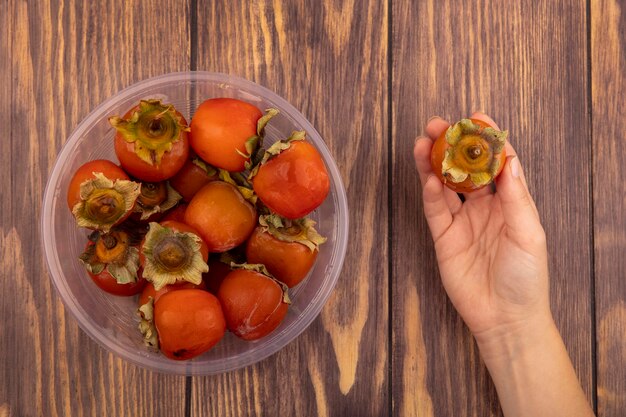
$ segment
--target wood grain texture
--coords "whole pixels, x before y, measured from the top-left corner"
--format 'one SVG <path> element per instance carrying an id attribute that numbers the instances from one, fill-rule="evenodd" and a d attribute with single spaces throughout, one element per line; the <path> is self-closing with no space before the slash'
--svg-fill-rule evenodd
<path id="1" fill-rule="evenodd" d="M 625 185 L 615 177 L 626 161 L 624 97 L 626 93 L 626 1 L 620 0 L 557 2 L 444 1 L 266 0 L 251 2 L 162 0 L 158 6 L 137 0 L 108 0 L 104 2 L 9 0 L 0 17 L 0 187 L 4 193 L 0 205 L 1 294 L 0 317 L 0 416 L 190 416 L 292 416 L 501 416 L 496 394 L 472 339 L 440 285 L 431 239 L 423 215 L 411 150 L 428 117 L 437 114 L 452 120 L 483 109 L 510 131 L 548 235 L 553 311 L 585 391 L 591 400 L 596 391 L 598 416 L 620 416 L 626 408 L 626 342 Z M 151 373 L 129 364 L 104 351 L 79 329 L 49 282 L 40 244 L 40 205 L 46 179 L 67 136 L 94 107 L 120 89 L 149 76 L 191 69 L 232 73 L 260 83 L 287 99 L 313 123 L 326 141 L 339 166 L 349 194 L 351 241 L 339 285 L 318 319 L 291 346 L 256 365 L 220 376 L 187 379 Z M 592 373 L 597 368 L 597 392 Z"/>
<path id="2" fill-rule="evenodd" d="M 59 416 L 184 415 L 185 378 L 162 376 L 137 368 L 106 352 L 90 340 L 64 308 L 46 273 L 40 242 L 40 206 L 46 180 L 61 146 L 80 120 L 99 103 L 130 83 L 161 73 L 189 69 L 188 8 L 178 2 L 161 2 L 158 9 L 137 1 L 84 2 L 46 1 L 11 1 L 2 14 L 0 74 L 2 79 L 0 94 L 3 139 L 0 159 L 3 192 L 1 236 L 3 278 L 0 282 L 0 311 L 2 315 L 0 322 L 0 410 L 4 416 Z M 163 32 L 155 29 L 179 25 L 183 30 Z M 167 36 L 174 36 L 167 48 L 162 47 Z"/>
<path id="3" fill-rule="evenodd" d="M 421 415 L 454 416 L 476 416 L 501 415 L 496 393 L 481 361 L 471 336 L 447 298 L 439 280 L 433 246 L 423 215 L 420 199 L 421 193 L 412 158 L 413 139 L 419 135 L 429 116 L 438 114 L 449 120 L 457 120 L 477 110 L 485 111 L 510 132 L 510 140 L 519 155 L 548 237 L 553 312 L 588 398 L 592 400 L 593 386 L 591 283 L 590 130 L 589 121 L 586 42 L 586 2 L 503 2 L 484 0 L 473 2 L 431 1 L 392 1 L 392 94 L 393 180 L 392 277 L 393 375 L 394 415 L 406 415 L 407 410 L 421 410 Z"/>
<path id="4" fill-rule="evenodd" d="M 626 409 L 626 260 L 626 186 L 618 174 L 626 163 L 626 143 L 623 136 L 626 126 L 626 111 L 623 104 L 626 89 L 626 0 L 593 0 L 591 4 L 591 52 L 593 143 L 593 184 L 597 338 L 597 372 L 598 416 L 621 416 Z"/>
<path id="5" fill-rule="evenodd" d="M 197 69 L 224 72 L 245 77 L 274 91 L 291 103 L 309 119 L 325 140 L 337 162 L 347 189 L 350 211 L 350 243 L 344 268 L 334 293 L 318 319 L 294 342 L 282 351 L 254 366 L 222 376 L 193 379 L 192 415 L 251 416 L 272 415 L 333 416 L 380 416 L 388 414 L 389 400 L 388 364 L 387 201 L 387 163 L 388 153 L 387 116 L 387 6 L 385 2 L 348 0 L 319 2 L 267 0 L 244 5 L 230 2 L 198 1 L 198 46 Z"/>

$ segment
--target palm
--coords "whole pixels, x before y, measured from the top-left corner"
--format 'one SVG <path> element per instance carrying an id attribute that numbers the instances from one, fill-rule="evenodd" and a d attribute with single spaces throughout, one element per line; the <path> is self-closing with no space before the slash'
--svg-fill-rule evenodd
<path id="1" fill-rule="evenodd" d="M 443 185 L 433 174 L 430 159 L 433 140 L 441 135 L 450 125 L 444 120 L 435 118 L 427 124 L 426 129 L 429 138 L 421 138 L 415 143 L 414 152 L 416 165 L 423 187 L 424 212 L 433 236 L 443 284 L 451 300 L 474 335 L 527 319 L 532 313 L 549 311 L 548 288 L 548 278 L 545 237 L 535 206 L 522 177 L 513 175 L 509 157 L 498 179 L 495 194 L 487 187 L 465 195 L 465 202 L 461 202 L 458 195 Z M 474 113 L 471 118 L 480 119 L 497 129 L 497 125 L 487 116 L 481 113 Z M 508 142 L 505 146 L 507 155 L 515 155 L 515 151 Z"/>
<path id="2" fill-rule="evenodd" d="M 540 266 L 546 263 L 541 260 L 541 242 L 528 241 L 521 244 L 515 238 L 505 224 L 499 194 L 482 196 L 465 202 L 454 215 L 450 227 L 435 241 L 435 245 L 443 284 L 451 300 L 473 333 L 485 331 L 503 323 L 518 320 L 528 308 L 539 302 L 538 295 L 543 293 L 538 286 L 546 285 Z"/>

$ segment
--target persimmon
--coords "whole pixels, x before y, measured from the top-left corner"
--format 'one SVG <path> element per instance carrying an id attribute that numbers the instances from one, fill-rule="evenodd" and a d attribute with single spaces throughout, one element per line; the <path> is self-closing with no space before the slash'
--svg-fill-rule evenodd
<path id="1" fill-rule="evenodd" d="M 176 206 L 181 199 L 181 195 L 170 185 L 168 181 L 155 182 L 157 183 L 145 182 L 141 182 L 140 192 L 133 211 L 133 219 L 145 222 L 157 221 L 162 218 L 166 212 Z"/>
<path id="2" fill-rule="evenodd" d="M 203 187 L 206 183 L 219 179 L 218 172 L 217 170 L 198 158 L 194 158 L 187 161 L 186 163 L 169 181 L 171 185 L 182 197 L 186 202 L 190 201 L 198 190 Z"/>
<path id="3" fill-rule="evenodd" d="M 466 193 L 478 190 L 490 184 L 500 173 L 503 169 L 506 157 L 505 144 L 508 133 L 494 128 L 482 120 L 474 119 L 462 119 L 443 132 L 434 142 L 431 153 L 431 163 L 433 171 L 446 186 L 458 193 Z"/>
<path id="4" fill-rule="evenodd" d="M 108 160 L 94 160 L 86 163 L 79 167 L 72 177 L 68 186 L 67 203 L 75 218 L 78 226 L 106 232 L 115 226 L 121 223 L 131 215 L 140 191 L 139 183 L 131 181 L 126 173 L 118 166 Z"/>
<path id="5" fill-rule="evenodd" d="M 117 131 L 114 141 L 115 152 L 124 170 L 134 177 L 143 181 L 152 182 L 159 182 L 170 178 L 180 170 L 187 160 L 189 155 L 188 127 L 185 118 L 171 104 L 166 105 L 155 99 L 142 100 L 122 117 L 114 116 L 109 118 L 109 122 Z"/>
<path id="6" fill-rule="evenodd" d="M 214 295 L 207 291 L 199 289 L 181 289 L 163 294 L 154 306 L 154 325 L 158 335 L 159 349 L 168 358 L 176 360 L 186 360 L 197 356 L 209 350 L 223 338 L 226 330 L 226 324 L 220 303 Z"/>
<path id="7" fill-rule="evenodd" d="M 241 244 L 250 236 L 256 225 L 257 220 L 255 207 L 245 199 L 239 190 L 233 185 L 223 181 L 211 181 L 197 192 L 190 202 L 185 212 L 185 222 L 195 228 L 208 246 L 210 252 L 225 252 Z"/>
<path id="8" fill-rule="evenodd" d="M 147 282 L 140 295 L 138 301 L 138 305 L 141 306 L 147 303 L 151 298 L 154 303 L 158 302 L 161 296 L 169 292 L 184 289 L 199 289 L 206 290 L 206 286 L 204 280 L 199 283 L 200 284 L 196 284 L 189 282 L 182 282 L 163 286 L 160 290 L 156 290 L 152 282 Z"/>
<path id="9" fill-rule="evenodd" d="M 162 223 L 164 221 L 173 220 L 184 224 L 184 214 L 188 205 L 184 203 L 179 203 L 177 206 L 166 212 L 164 216 L 161 219 Z"/>
<path id="10" fill-rule="evenodd" d="M 318 151 L 312 144 L 305 140 L 305 132 L 300 131 L 293 134 L 289 139 L 275 143 L 268 149 L 258 167 L 254 169 L 251 175 L 254 190 L 260 200 L 272 211 L 284 217 L 291 219 L 297 219 L 305 216 L 322 204 L 330 190 L 330 181 L 326 167 Z"/>
<path id="11" fill-rule="evenodd" d="M 166 285 L 180 283 L 186 281 L 198 285 L 202 282 L 202 273 L 208 272 L 208 248 L 196 229 L 186 224 L 173 221 L 166 221 L 161 223 L 152 222 L 140 248 L 140 261 L 143 266 L 143 276 L 152 283 L 157 291 Z"/>
<path id="12" fill-rule="evenodd" d="M 89 236 L 89 240 L 84 251 L 79 258 L 93 281 L 100 289 L 111 294 L 119 296 L 131 296 L 140 293 L 145 286 L 147 281 L 142 277 L 139 259 L 139 251 L 138 246 L 141 239 L 137 237 L 134 231 L 115 228 L 106 234 L 95 231 Z"/>
<path id="13" fill-rule="evenodd" d="M 265 272 L 261 272 L 263 265 L 245 265 L 241 269 L 236 269 L 229 273 L 222 282 L 217 295 L 222 306 L 228 329 L 237 336 L 245 340 L 254 340 L 264 337 L 278 327 L 287 313 L 290 302 L 287 293 L 287 289 Z"/>
<path id="14" fill-rule="evenodd" d="M 255 264 L 264 264 L 271 274 L 290 288 L 296 286 L 307 276 L 315 261 L 319 252 L 319 245 L 327 240 L 319 235 L 314 228 L 315 222 L 307 218 L 291 221 L 279 218 L 275 215 L 266 215 L 259 218 L 259 225 L 248 240 L 246 246 L 246 254 L 247 262 Z"/>
<path id="15" fill-rule="evenodd" d="M 233 172 L 239 172 L 244 171 L 259 147 L 267 123 L 278 111 L 270 108 L 265 115 L 255 106 L 247 102 L 232 98 L 210 98 L 199 105 L 191 121 L 190 145 L 201 159 L 216 167 Z"/>

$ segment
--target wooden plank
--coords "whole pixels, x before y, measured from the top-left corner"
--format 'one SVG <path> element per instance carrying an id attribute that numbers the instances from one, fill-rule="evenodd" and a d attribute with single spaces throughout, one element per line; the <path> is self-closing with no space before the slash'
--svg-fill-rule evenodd
<path id="1" fill-rule="evenodd" d="M 336 160 L 347 188 L 350 211 L 350 242 L 344 268 L 334 293 L 318 319 L 295 341 L 280 352 L 256 365 L 220 376 L 193 379 L 192 415 L 255 416 L 266 415 L 375 416 L 388 415 L 388 368 L 387 209 L 387 6 L 385 2 L 371 1 L 318 2 L 267 0 L 248 4 L 227 2 L 198 2 L 198 69 L 230 73 L 248 78 L 276 92 L 290 102 L 308 118 L 324 138 Z"/>
<path id="2" fill-rule="evenodd" d="M 587 75 L 586 2 L 503 2 L 487 0 L 464 2 L 430 0 L 420 2 L 392 1 L 392 41 L 393 165 L 392 292 L 392 359 L 394 415 L 441 415 L 470 416 L 501 415 L 496 394 L 470 334 L 448 300 L 440 284 L 432 242 L 423 216 L 420 189 L 412 158 L 413 137 L 419 135 L 431 114 L 457 120 L 477 110 L 485 111 L 510 132 L 511 142 L 518 152 L 548 237 L 553 312 L 587 396 L 591 399 L 593 390 L 591 279 L 590 136 Z"/>
<path id="3" fill-rule="evenodd" d="M 0 137 L 4 138 L 0 142 L 0 189 L 5 190 L 0 201 L 0 248 L 5 248 L 4 235 L 5 226 L 10 225 L 11 215 L 12 196 L 7 195 L 6 190 L 11 190 L 12 165 L 10 156 L 11 152 L 11 133 L 12 129 L 11 122 L 12 104 L 10 99 L 12 94 L 12 74 L 11 61 L 7 58 L 12 56 L 11 32 L 12 26 L 12 20 L 9 13 L 1 13 L 0 18 L 0 79 L 4 80 L 0 84 Z M 9 395 L 10 383 L 0 384 L 0 416 L 8 416 L 10 407 L 9 402 Z M 10 316 L 11 311 L 3 296 L 0 300 L 0 333 L 6 335 L 7 320 Z M 5 362 L 0 362 L 0 378 L 4 381 L 8 381 Z M 3 274 L 0 283 L 0 289 L 5 294 L 5 282 L 11 276 Z M 0 354 L 4 354 L 4 346 L 0 340 Z M 3 258 L 1 266 L 6 269 L 8 263 Z"/>
<path id="4" fill-rule="evenodd" d="M 0 345 L 0 415 L 32 416 L 153 415 L 183 416 L 185 411 L 185 378 L 159 375 L 129 364 L 101 349 L 83 333 L 65 310 L 45 271 L 40 243 L 40 204 L 46 180 L 62 144 L 81 119 L 99 103 L 120 89 L 136 81 L 156 74 L 189 68 L 189 50 L 187 18 L 188 6 L 172 1 L 160 2 L 159 7 L 149 7 L 140 2 L 111 1 L 106 3 L 51 1 L 34 2 L 14 1 L 2 15 L 2 46 L 1 89 L 3 141 L 1 157 L 3 191 L 1 239 L 3 278 L 0 282 L 1 296 Z M 176 47 L 163 48 L 165 39 Z M 11 45 L 10 54 L 5 54 L 7 45 Z"/>
<path id="5" fill-rule="evenodd" d="M 619 173 L 626 162 L 626 144 L 623 133 L 626 129 L 626 111 L 622 103 L 626 92 L 626 34 L 623 29 L 626 24 L 626 0 L 593 0 L 590 5 L 591 19 L 591 45 L 593 161 L 594 241 L 595 267 L 597 343 L 597 410 L 599 416 L 620 416 L 626 409 L 626 305 L 626 234 L 626 185 L 619 178 Z"/>

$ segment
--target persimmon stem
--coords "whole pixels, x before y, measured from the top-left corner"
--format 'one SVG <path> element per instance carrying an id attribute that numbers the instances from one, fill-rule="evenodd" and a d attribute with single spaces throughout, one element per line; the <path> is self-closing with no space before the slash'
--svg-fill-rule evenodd
<path id="1" fill-rule="evenodd" d="M 472 159 L 476 159 L 482 155 L 482 148 L 479 146 L 471 146 L 468 150 L 467 155 Z"/>
<path id="2" fill-rule="evenodd" d="M 159 116 L 158 116 L 151 120 L 149 125 L 149 129 L 152 134 L 160 134 L 162 130 L 162 124 Z"/>
<path id="3" fill-rule="evenodd" d="M 103 245 L 104 243 L 105 248 L 109 250 L 114 248 L 117 244 L 117 240 L 113 235 L 107 234 L 102 237 Z"/>
<path id="4" fill-rule="evenodd" d="M 187 263 L 190 255 L 184 245 L 180 242 L 178 240 L 169 238 L 164 240 L 158 244 L 154 251 L 155 255 L 155 258 L 164 269 L 171 271 L 179 269 Z"/>

